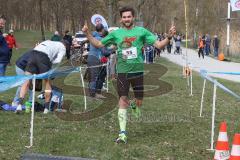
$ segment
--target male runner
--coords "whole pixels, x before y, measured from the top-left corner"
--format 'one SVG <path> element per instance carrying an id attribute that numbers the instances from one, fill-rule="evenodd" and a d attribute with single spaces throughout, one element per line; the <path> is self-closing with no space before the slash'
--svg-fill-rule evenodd
<path id="1" fill-rule="evenodd" d="M 120 127 L 120 132 L 118 137 L 116 140 L 117 143 L 122 142 L 126 143 L 127 141 L 126 131 L 127 117 L 127 107 L 131 106 L 133 114 L 137 117 L 141 116 L 139 107 L 142 105 L 144 87 L 143 86 L 143 68 L 144 64 L 143 63 L 142 48 L 146 42 L 146 44 L 153 45 L 158 48 L 162 48 L 168 44 L 174 34 L 176 33 L 175 26 L 172 26 L 169 31 L 169 34 L 167 38 L 161 41 L 156 40 L 156 37 L 149 31 L 143 27 L 139 27 L 134 25 L 134 18 L 135 12 L 133 8 L 129 7 L 124 7 L 120 9 L 120 14 L 122 26 L 123 27 L 110 33 L 104 38 L 100 41 L 94 38 L 88 28 L 86 23 L 82 29 L 82 30 L 86 35 L 91 44 L 99 48 L 103 47 L 110 44 L 116 44 L 118 49 L 117 50 L 117 86 L 119 97 L 119 105 L 118 116 Z M 128 93 L 131 84 L 134 94 L 135 99 L 131 103 L 128 99 Z"/>

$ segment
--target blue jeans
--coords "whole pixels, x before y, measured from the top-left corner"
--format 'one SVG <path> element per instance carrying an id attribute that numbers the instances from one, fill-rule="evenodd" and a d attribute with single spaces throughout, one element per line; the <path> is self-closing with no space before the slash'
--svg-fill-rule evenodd
<path id="1" fill-rule="evenodd" d="M 147 64 L 148 62 L 149 64 L 149 52 L 146 52 L 145 56 Z"/>
<path id="2" fill-rule="evenodd" d="M 7 64 L 3 63 L 0 63 L 0 76 L 5 76 L 6 68 L 8 64 L 6 63 Z"/>
<path id="3" fill-rule="evenodd" d="M 153 51 L 152 49 L 149 53 L 149 63 L 153 63 Z"/>
<path id="4" fill-rule="evenodd" d="M 88 86 L 89 88 L 89 94 L 91 97 L 95 97 L 96 92 L 96 88 L 98 76 L 100 71 L 100 67 L 95 67 L 93 66 L 101 65 L 100 61 L 99 60 L 96 56 L 90 55 L 88 57 L 88 62 L 87 66 L 91 68 L 88 68 L 88 70 L 90 77 Z"/>
<path id="5" fill-rule="evenodd" d="M 218 48 L 214 48 L 214 57 L 218 57 Z"/>
<path id="6" fill-rule="evenodd" d="M 210 46 L 211 45 L 207 44 L 206 43 L 205 50 L 206 55 L 209 55 L 210 51 Z"/>
<path id="7" fill-rule="evenodd" d="M 96 83 L 96 93 L 101 94 L 101 90 L 103 86 L 103 84 L 105 80 L 107 74 L 106 67 L 107 66 L 102 66 L 101 68 L 100 66 L 100 70 Z"/>
<path id="8" fill-rule="evenodd" d="M 17 89 L 15 96 L 13 100 L 13 102 L 15 102 L 19 99 L 21 87 L 20 85 Z M 25 75 L 25 72 L 20 68 L 16 66 L 16 74 L 19 75 Z M 32 91 L 30 90 L 28 91 L 29 95 L 29 102 L 32 102 Z"/>

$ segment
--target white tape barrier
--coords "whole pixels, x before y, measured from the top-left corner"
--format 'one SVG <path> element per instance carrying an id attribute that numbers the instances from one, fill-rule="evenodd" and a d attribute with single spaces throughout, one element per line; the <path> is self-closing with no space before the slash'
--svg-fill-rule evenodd
<path id="1" fill-rule="evenodd" d="M 35 101 L 35 90 L 36 80 L 36 76 L 34 73 L 32 83 L 33 83 L 33 87 L 32 92 L 33 90 L 32 101 L 31 116 L 30 126 L 31 124 L 30 129 L 30 138 L 29 136 L 30 140 L 30 145 L 25 147 L 30 148 L 33 146 L 33 134 L 34 120 L 34 111 L 35 105 L 34 107 Z"/>

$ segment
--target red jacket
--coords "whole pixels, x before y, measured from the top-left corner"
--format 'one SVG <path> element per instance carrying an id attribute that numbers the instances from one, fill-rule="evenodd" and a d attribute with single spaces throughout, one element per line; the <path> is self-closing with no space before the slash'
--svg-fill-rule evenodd
<path id="1" fill-rule="evenodd" d="M 8 34 L 5 38 L 5 39 L 7 43 L 9 48 L 11 49 L 15 47 L 16 48 L 17 47 L 16 44 L 16 40 L 14 36 L 10 34 Z"/>
<path id="2" fill-rule="evenodd" d="M 204 48 L 204 44 L 202 39 L 199 39 L 198 46 L 198 48 Z"/>

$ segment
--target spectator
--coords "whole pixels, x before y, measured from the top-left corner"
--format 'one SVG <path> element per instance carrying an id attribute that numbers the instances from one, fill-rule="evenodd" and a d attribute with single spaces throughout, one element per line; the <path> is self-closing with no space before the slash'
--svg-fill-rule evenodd
<path id="1" fill-rule="evenodd" d="M 55 31 L 53 36 L 51 37 L 51 41 L 61 41 L 61 36 L 60 36 L 58 31 Z"/>
<path id="2" fill-rule="evenodd" d="M 10 60 L 9 65 L 11 65 L 12 50 L 15 46 L 16 50 L 17 48 L 16 40 L 13 34 L 13 30 L 11 29 L 10 29 L 8 34 L 5 38 L 6 42 L 7 42 L 9 49 L 9 62 Z"/>
<path id="3" fill-rule="evenodd" d="M 96 98 L 107 98 L 105 97 L 101 94 L 101 91 L 103 87 L 103 85 L 105 81 L 107 73 L 107 69 L 106 66 L 101 66 L 100 69 L 96 83 Z M 107 64 L 108 62 L 108 58 L 112 53 L 113 51 L 114 50 L 109 47 L 105 47 L 101 48 L 101 54 L 102 52 L 101 56 L 100 61 L 102 65 Z M 103 29 L 102 38 L 103 38 L 108 35 L 108 31 L 104 30 Z"/>
<path id="4" fill-rule="evenodd" d="M 65 40 L 66 46 L 66 55 L 67 59 L 70 59 L 70 52 L 72 44 L 72 37 L 73 36 L 69 35 L 69 31 L 67 30 L 66 29 L 65 34 L 63 38 L 64 42 Z"/>
<path id="5" fill-rule="evenodd" d="M 153 54 L 154 48 L 152 45 L 146 45 L 144 48 L 145 56 L 147 65 L 148 64 L 153 63 L 153 59 L 154 55 L 153 56 L 154 52 Z"/>
<path id="6" fill-rule="evenodd" d="M 179 54 L 180 54 L 181 40 L 181 36 L 179 35 L 175 38 L 174 38 L 176 49 L 176 53 Z"/>
<path id="7" fill-rule="evenodd" d="M 211 47 L 211 38 L 209 34 L 206 34 L 205 41 L 205 51 L 206 55 L 209 55 L 211 52 L 210 45 Z"/>
<path id="8" fill-rule="evenodd" d="M 90 44 L 90 48 L 87 60 L 87 66 L 89 67 L 88 70 L 90 75 L 89 84 L 89 93 L 90 97 L 97 98 L 96 95 L 96 89 L 97 81 L 100 71 L 100 67 L 94 67 L 100 65 L 101 65 L 101 61 L 100 61 L 102 56 L 102 52 L 101 48 L 97 48 Z M 92 33 L 92 35 L 93 37 L 99 40 L 103 39 L 102 38 L 102 35 L 104 31 L 104 26 L 101 24 L 97 24 L 95 28 L 97 30 Z"/>
<path id="9" fill-rule="evenodd" d="M 203 47 L 204 45 L 203 52 L 204 53 L 205 53 L 205 49 L 206 41 L 206 36 L 204 34 L 201 39 L 203 42 Z M 200 40 L 199 41 L 200 43 Z M 199 44 L 199 43 L 198 42 L 198 44 Z"/>
<path id="10" fill-rule="evenodd" d="M 53 64 L 57 64 L 60 63 L 66 52 L 66 44 L 64 43 L 47 40 L 42 42 L 38 45 L 31 51 L 26 53 L 18 59 L 16 63 L 17 67 L 27 74 L 27 75 L 32 74 L 39 74 L 47 72 L 51 69 Z M 20 91 L 20 95 L 17 101 L 16 102 L 17 107 L 16 112 L 18 113 L 22 111 L 22 106 L 25 95 L 29 87 L 30 82 L 28 79 L 22 86 Z M 45 106 L 44 113 L 48 113 L 51 94 L 52 89 L 51 87 L 50 80 L 48 79 L 44 79 L 45 83 L 45 99 L 44 108 Z"/>
<path id="11" fill-rule="evenodd" d="M 198 51 L 198 55 L 200 59 L 200 53 L 202 56 L 204 60 L 204 51 L 203 53 L 204 47 L 204 40 L 205 39 L 201 38 L 201 36 L 199 36 L 198 48 L 199 50 Z"/>
<path id="12" fill-rule="evenodd" d="M 167 46 L 167 49 L 168 53 L 171 53 L 172 46 L 173 42 L 173 40 L 170 40 Z"/>
<path id="13" fill-rule="evenodd" d="M 218 57 L 219 44 L 219 40 L 217 35 L 215 35 L 214 38 L 213 42 L 214 52 L 214 57 Z"/>
<path id="14" fill-rule="evenodd" d="M 6 71 L 7 64 L 9 63 L 10 59 L 9 48 L 5 39 L 3 36 L 2 29 L 4 28 L 6 21 L 6 19 L 2 16 L 0 16 L 0 76 L 4 76 Z"/>

